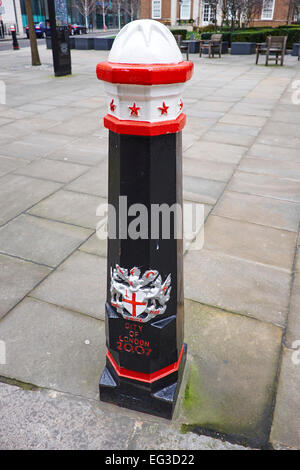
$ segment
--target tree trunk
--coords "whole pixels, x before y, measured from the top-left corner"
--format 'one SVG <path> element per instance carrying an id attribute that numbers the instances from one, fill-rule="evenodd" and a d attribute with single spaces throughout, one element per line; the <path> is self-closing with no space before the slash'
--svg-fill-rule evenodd
<path id="1" fill-rule="evenodd" d="M 103 27 L 104 31 L 106 29 L 105 16 L 105 7 L 104 0 L 102 2 L 102 9 L 103 23 Z"/>
<path id="2" fill-rule="evenodd" d="M 88 22 L 88 11 L 87 0 L 85 0 L 85 25 L 88 30 L 89 25 Z"/>
<path id="3" fill-rule="evenodd" d="M 34 24 L 33 19 L 32 7 L 31 0 L 26 0 L 26 11 L 28 19 L 29 34 L 30 40 L 31 54 L 32 62 L 32 66 L 37 66 L 41 65 L 39 54 L 38 50 L 36 37 Z"/>

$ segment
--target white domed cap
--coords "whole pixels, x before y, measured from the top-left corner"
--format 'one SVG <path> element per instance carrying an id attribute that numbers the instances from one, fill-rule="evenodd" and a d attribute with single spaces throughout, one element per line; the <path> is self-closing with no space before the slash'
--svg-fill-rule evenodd
<path id="1" fill-rule="evenodd" d="M 183 60 L 180 50 L 173 35 L 167 27 L 157 21 L 147 19 L 132 21 L 123 28 L 116 37 L 109 55 L 108 61 L 115 63 L 138 64 L 171 64 L 182 62 Z"/>

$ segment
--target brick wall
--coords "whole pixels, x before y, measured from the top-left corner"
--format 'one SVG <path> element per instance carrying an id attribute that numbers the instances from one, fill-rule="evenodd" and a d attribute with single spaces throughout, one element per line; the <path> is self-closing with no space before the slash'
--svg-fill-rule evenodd
<path id="1" fill-rule="evenodd" d="M 290 22 L 293 18 L 292 15 L 292 11 L 290 11 L 290 0 L 275 0 L 275 4 L 273 16 L 273 20 L 261 20 L 261 14 L 259 14 L 252 24 L 254 26 L 276 27 L 277 26 L 287 24 L 288 20 L 288 16 L 290 15 Z"/>
<path id="2" fill-rule="evenodd" d="M 140 17 L 141 19 L 152 18 L 152 0 L 141 0 L 140 13 Z M 162 0 L 162 16 L 161 20 L 157 20 L 165 23 L 169 23 L 171 20 L 171 0 Z M 177 17 L 179 20 L 180 14 L 180 8 L 179 1 L 177 0 Z M 193 6 L 194 0 L 191 0 L 190 17 L 191 19 L 193 15 Z"/>
<path id="3" fill-rule="evenodd" d="M 140 14 L 140 18 L 143 19 L 152 18 L 152 0 L 141 0 Z M 162 0 L 162 5 L 161 12 L 162 16 L 161 20 L 157 20 L 159 21 L 164 22 L 169 22 L 171 18 L 171 0 Z"/>

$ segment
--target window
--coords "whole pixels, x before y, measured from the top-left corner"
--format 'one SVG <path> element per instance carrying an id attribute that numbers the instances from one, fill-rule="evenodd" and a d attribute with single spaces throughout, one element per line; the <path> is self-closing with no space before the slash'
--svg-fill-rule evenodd
<path id="1" fill-rule="evenodd" d="M 203 12 L 203 22 L 211 23 L 214 22 L 214 16 L 213 11 L 211 7 L 208 3 L 204 3 Z"/>
<path id="2" fill-rule="evenodd" d="M 273 18 L 273 14 L 274 10 L 275 0 L 264 0 L 263 3 L 261 19 L 264 20 L 272 20 Z"/>
<path id="3" fill-rule="evenodd" d="M 185 20 L 189 20 L 191 17 L 190 12 L 191 4 L 191 0 L 181 0 L 180 3 L 180 19 Z"/>
<path id="4" fill-rule="evenodd" d="M 152 19 L 161 19 L 161 0 L 152 0 Z"/>

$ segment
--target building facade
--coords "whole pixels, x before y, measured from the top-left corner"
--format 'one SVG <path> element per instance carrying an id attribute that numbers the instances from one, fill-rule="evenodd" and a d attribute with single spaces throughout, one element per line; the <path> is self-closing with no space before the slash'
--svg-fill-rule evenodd
<path id="1" fill-rule="evenodd" d="M 162 22 L 168 25 L 175 26 L 181 23 L 189 22 L 197 26 L 206 26 L 213 23 L 215 19 L 213 10 L 208 2 L 204 0 L 141 0 L 140 18 L 151 18 Z M 267 26 L 274 27 L 290 23 L 298 19 L 295 11 L 294 0 L 262 0 L 262 6 L 261 10 L 253 21 L 252 26 Z M 217 14 L 217 24 L 220 25 L 222 18 L 221 9 L 219 8 Z"/>
<path id="2" fill-rule="evenodd" d="M 43 22 L 49 18 L 48 11 L 48 4 L 47 0 L 31 0 L 33 15 L 33 21 L 38 22 Z M 116 10 L 116 6 L 113 0 L 108 0 L 105 4 L 106 13 L 105 18 L 106 26 L 109 28 L 118 28 L 118 16 Z M 73 0 L 65 0 L 67 7 L 69 24 L 85 24 L 85 18 L 80 13 L 74 4 Z M 101 29 L 103 28 L 103 17 L 100 3 L 99 1 L 98 9 L 90 15 L 88 23 L 93 25 L 94 28 Z M 10 2 L 14 1 L 18 6 L 21 13 L 22 22 L 23 28 L 28 24 L 26 11 L 25 0 L 1 0 L 3 1 Z M 121 26 L 130 21 L 130 14 L 122 9 L 121 14 Z"/>
<path id="3" fill-rule="evenodd" d="M 263 3 L 260 15 L 258 15 L 253 21 L 253 26 L 267 26 L 274 27 L 287 24 L 297 20 L 297 17 L 293 1 L 289 0 L 263 0 Z"/>
<path id="4" fill-rule="evenodd" d="M 17 33 L 23 32 L 22 18 L 21 11 L 20 0 L 1 0 L 0 5 L 0 22 L 2 21 L 6 35 L 10 31 L 10 26 L 14 25 L 16 29 Z"/>
<path id="5" fill-rule="evenodd" d="M 190 20 L 194 20 L 199 17 L 199 8 L 202 0 L 141 0 L 140 11 L 140 18 L 148 18 L 157 20 L 162 22 L 168 25 L 175 26 L 179 20 L 186 22 Z"/>

